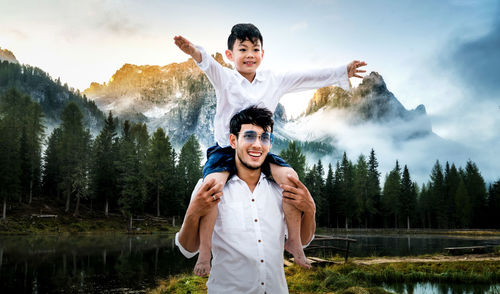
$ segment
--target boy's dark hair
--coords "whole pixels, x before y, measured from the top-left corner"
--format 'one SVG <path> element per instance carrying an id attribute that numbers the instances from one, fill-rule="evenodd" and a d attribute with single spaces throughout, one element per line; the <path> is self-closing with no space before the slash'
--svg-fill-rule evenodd
<path id="1" fill-rule="evenodd" d="M 251 106 L 239 112 L 232 117 L 230 123 L 230 133 L 236 135 L 240 132 L 242 124 L 251 124 L 262 127 L 264 131 L 267 131 L 269 127 L 272 133 L 274 124 L 273 117 L 273 113 L 266 108 L 262 108 L 255 106 Z"/>
<path id="2" fill-rule="evenodd" d="M 259 39 L 262 47 L 263 45 L 263 38 L 260 32 L 257 27 L 249 23 L 243 24 L 238 24 L 234 25 L 228 38 L 228 49 L 233 50 L 234 43 L 237 39 L 242 42 L 248 40 L 255 44 Z"/>

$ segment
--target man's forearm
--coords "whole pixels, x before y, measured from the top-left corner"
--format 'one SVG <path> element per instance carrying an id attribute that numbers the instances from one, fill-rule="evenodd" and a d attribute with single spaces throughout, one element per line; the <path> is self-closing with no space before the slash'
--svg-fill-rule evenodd
<path id="1" fill-rule="evenodd" d="M 190 252 L 195 252 L 198 250 L 200 242 L 199 235 L 199 225 L 200 217 L 197 217 L 192 214 L 187 213 L 185 219 L 178 236 L 178 240 L 181 245 L 185 249 Z"/>
<path id="2" fill-rule="evenodd" d="M 308 213 L 304 213 L 301 220 L 301 239 L 302 245 L 305 245 L 309 243 L 313 237 L 316 227 L 315 216 L 315 212 L 310 212 Z"/>

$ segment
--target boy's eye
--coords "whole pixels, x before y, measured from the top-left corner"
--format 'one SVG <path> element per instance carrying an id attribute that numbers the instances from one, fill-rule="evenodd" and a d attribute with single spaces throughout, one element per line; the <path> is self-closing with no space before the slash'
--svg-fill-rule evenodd
<path id="1" fill-rule="evenodd" d="M 240 49 L 239 51 L 243 52 L 247 50 L 245 49 Z"/>

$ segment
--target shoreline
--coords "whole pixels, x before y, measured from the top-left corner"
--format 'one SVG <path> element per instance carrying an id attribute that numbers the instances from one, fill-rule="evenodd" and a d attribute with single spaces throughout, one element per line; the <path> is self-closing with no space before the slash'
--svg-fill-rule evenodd
<path id="1" fill-rule="evenodd" d="M 460 256 L 448 256 L 440 255 L 413 257 L 402 257 L 352 258 L 346 265 L 339 259 L 331 259 L 329 264 L 316 265 L 310 270 L 306 270 L 294 265 L 285 268 L 285 273 L 290 293 L 393 293 L 381 287 L 385 283 L 446 283 L 455 284 L 459 283 L 487 285 L 494 286 L 500 284 L 500 253 Z M 191 274 L 182 274 L 160 280 L 157 287 L 146 292 L 150 294 L 177 293 L 206 293 L 206 284 L 207 278 L 201 278 Z"/>

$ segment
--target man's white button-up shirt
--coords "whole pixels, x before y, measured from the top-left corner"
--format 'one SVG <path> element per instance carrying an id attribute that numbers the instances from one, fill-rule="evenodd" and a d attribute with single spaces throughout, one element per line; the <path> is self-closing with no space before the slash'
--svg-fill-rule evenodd
<path id="1" fill-rule="evenodd" d="M 284 215 L 282 208 L 282 189 L 262 174 L 253 194 L 249 189 L 247 184 L 235 175 L 224 186 L 222 198 L 218 205 L 218 214 L 212 239 L 212 269 L 207 283 L 208 293 L 288 293 L 288 290 L 283 267 L 283 257 L 286 227 Z M 193 253 L 186 251 L 178 241 L 178 235 L 176 235 L 175 242 L 183 254 L 190 259 L 198 252 Z M 193 193 L 193 198 L 202 183 L 200 179 Z"/>
<path id="2" fill-rule="evenodd" d="M 266 108 L 274 113 L 278 103 L 282 96 L 288 93 L 321 88 L 322 87 L 334 85 L 341 87 L 346 90 L 350 89 L 347 71 L 347 65 L 336 68 L 328 68 L 298 71 L 293 71 L 280 73 L 267 70 L 257 71 L 254 79 L 251 83 L 237 71 L 222 66 L 216 60 L 206 53 L 202 47 L 196 46 L 201 52 L 202 59 L 201 63 L 197 63 L 201 70 L 205 73 L 215 89 L 217 100 L 216 112 L 214 120 L 214 133 L 216 142 L 222 147 L 229 147 L 229 124 L 230 120 L 237 112 L 254 105 Z"/>

